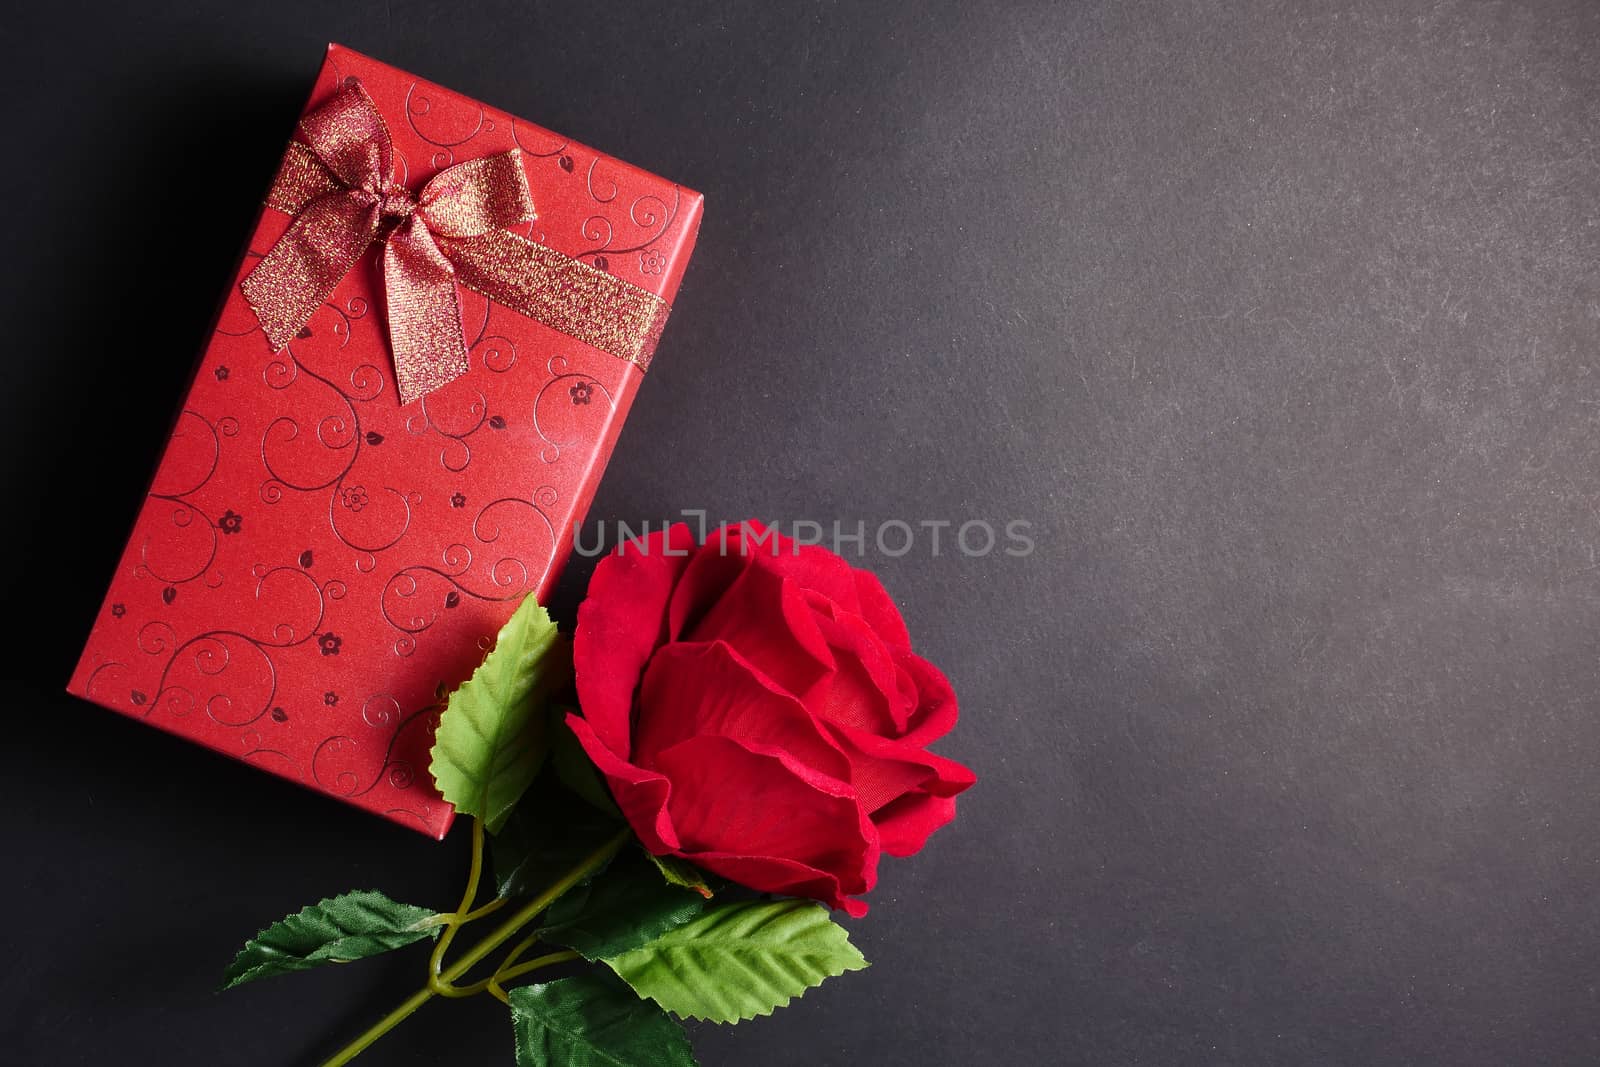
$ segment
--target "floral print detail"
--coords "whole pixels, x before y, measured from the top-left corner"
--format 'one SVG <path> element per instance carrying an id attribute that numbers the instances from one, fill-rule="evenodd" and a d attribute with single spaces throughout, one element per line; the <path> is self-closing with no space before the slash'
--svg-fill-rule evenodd
<path id="1" fill-rule="evenodd" d="M 587 404 L 591 402 L 593 393 L 593 385 L 586 381 L 581 381 L 570 387 L 569 394 L 574 405 Z"/>
<path id="2" fill-rule="evenodd" d="M 215 377 L 219 382 L 228 380 L 230 373 L 228 366 L 223 365 L 217 367 L 214 372 Z"/>
<path id="3" fill-rule="evenodd" d="M 121 603 L 116 603 L 111 606 L 110 611 L 112 616 L 119 619 L 125 616 L 126 611 L 125 606 Z"/>
<path id="4" fill-rule="evenodd" d="M 654 249 L 646 249 L 640 253 L 640 269 L 642 273 L 656 275 L 662 274 L 666 266 L 666 257 Z"/>
<path id="5" fill-rule="evenodd" d="M 319 635 L 317 639 L 321 653 L 325 656 L 334 656 L 339 655 L 343 640 L 337 635 L 330 632 Z"/>
<path id="6" fill-rule="evenodd" d="M 242 528 L 242 516 L 230 509 L 225 511 L 218 521 L 218 527 L 224 534 L 231 535 L 239 533 Z"/>
<path id="7" fill-rule="evenodd" d="M 346 508 L 354 512 L 360 512 L 369 502 L 369 497 L 363 485 L 340 487 L 340 503 Z"/>
<path id="8" fill-rule="evenodd" d="M 339 701 L 339 697 L 337 693 L 333 691 L 327 691 L 324 695 L 324 704 L 329 707 L 333 707 L 337 705 Z"/>
<path id="9" fill-rule="evenodd" d="M 452 508 L 463 508 L 467 502 L 466 496 L 460 492 L 456 492 L 451 496 L 449 501 Z"/>

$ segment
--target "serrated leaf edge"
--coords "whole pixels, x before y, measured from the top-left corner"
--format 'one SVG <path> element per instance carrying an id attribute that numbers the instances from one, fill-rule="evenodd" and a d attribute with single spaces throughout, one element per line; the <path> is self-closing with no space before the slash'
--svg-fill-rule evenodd
<path id="1" fill-rule="evenodd" d="M 854 953 L 855 959 L 842 965 L 839 969 L 820 968 L 828 972 L 811 984 L 765 1009 L 727 1019 L 690 1012 L 681 1013 L 663 1004 L 655 998 L 635 990 L 644 999 L 652 1000 L 671 1016 L 722 1025 L 734 1025 L 740 1022 L 769 1017 L 777 1010 L 784 1008 L 831 978 L 867 969 L 872 965 L 849 939 L 848 931 L 830 918 L 829 924 L 843 932 L 845 945 Z M 681 926 L 667 931 L 651 942 L 613 957 L 601 959 L 627 983 L 627 977 L 617 970 L 614 962 L 627 956 L 647 952 L 661 941 L 680 932 Z M 790 902 L 822 908 L 818 903 L 795 900 Z M 727 906 L 730 911 L 753 902 L 742 902 Z"/>
<path id="2" fill-rule="evenodd" d="M 548 633 L 538 657 L 541 663 L 565 640 L 545 607 L 530 593 L 497 633 L 495 643 L 467 679 L 444 697 L 445 704 L 429 755 L 429 774 L 440 793 L 460 813 L 478 816 L 492 833 L 502 826 L 520 797 L 520 793 L 497 811 L 489 811 L 493 781 L 526 755 L 514 745 L 502 742 L 503 732 L 497 728 L 491 737 L 477 718 L 463 713 L 450 717 L 449 699 L 474 684 L 482 685 L 488 698 L 503 709 L 496 726 L 504 727 L 507 701 L 500 686 L 483 671 L 497 652 L 502 651 L 504 637 L 526 605 L 531 601 L 538 616 L 541 633 Z M 453 752 L 449 732 L 444 728 L 448 716 L 450 722 L 462 722 L 492 755 L 485 773 L 481 775 L 468 775 L 463 768 L 468 764 Z M 449 760 L 449 769 L 468 782 L 473 795 L 453 800 L 440 777 L 441 753 Z M 547 751 L 536 754 L 531 781 L 548 755 Z M 531 714 L 523 729 L 533 724 L 539 717 Z M 536 625 L 532 621 L 524 620 L 524 626 Z M 542 681 L 554 682 L 548 674 Z"/>

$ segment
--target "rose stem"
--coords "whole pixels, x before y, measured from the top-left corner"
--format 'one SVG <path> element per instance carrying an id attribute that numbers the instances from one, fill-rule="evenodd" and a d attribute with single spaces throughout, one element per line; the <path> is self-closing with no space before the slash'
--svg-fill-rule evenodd
<path id="1" fill-rule="evenodd" d="M 473 817 L 471 821 L 471 855 L 468 879 L 462 899 L 456 911 L 447 916 L 445 928 L 431 953 L 429 967 L 430 984 L 434 992 L 448 995 L 451 991 L 449 984 L 440 979 L 444 955 L 452 942 L 458 927 L 466 922 L 476 899 L 481 879 L 483 862 L 485 830 L 481 818 Z"/>
<path id="2" fill-rule="evenodd" d="M 444 983 L 452 982 L 513 936 L 558 898 L 600 867 L 631 839 L 631 829 L 624 828 L 535 898 L 525 904 L 437 977 Z M 342 1067 L 437 994 L 431 981 L 324 1063 L 322 1067 Z M 548 963 L 561 962 L 547 957 Z"/>
<path id="3" fill-rule="evenodd" d="M 565 950 L 541 956 L 521 965 L 509 968 L 493 977 L 496 984 L 502 983 L 551 965 L 581 959 L 580 954 L 574 951 Z"/>

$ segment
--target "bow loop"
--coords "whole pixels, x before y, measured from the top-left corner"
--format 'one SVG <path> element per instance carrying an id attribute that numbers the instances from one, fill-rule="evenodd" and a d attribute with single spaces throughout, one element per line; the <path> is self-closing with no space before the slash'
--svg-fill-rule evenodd
<path id="1" fill-rule="evenodd" d="M 359 82 L 348 81 L 328 103 L 303 117 L 298 129 L 304 142 L 336 178 L 346 186 L 379 194 L 393 172 L 394 152 L 389 132 L 372 100 Z"/>
<path id="2" fill-rule="evenodd" d="M 520 150 L 515 148 L 506 152 L 457 164 L 442 171 L 427 183 L 418 199 L 418 206 L 432 231 L 450 237 L 476 237 L 495 229 L 506 229 L 536 218 Z"/>

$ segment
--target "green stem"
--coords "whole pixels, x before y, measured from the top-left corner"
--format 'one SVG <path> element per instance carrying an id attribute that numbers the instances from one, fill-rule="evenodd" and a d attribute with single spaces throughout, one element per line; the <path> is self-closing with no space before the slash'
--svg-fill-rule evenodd
<path id="1" fill-rule="evenodd" d="M 522 965 L 500 970 L 491 979 L 498 985 L 545 967 L 582 958 L 578 952 L 567 950 L 542 955 Z"/>
<path id="2" fill-rule="evenodd" d="M 460 919 L 461 923 L 473 922 L 497 911 L 509 902 L 508 898 L 497 897 L 486 904 L 474 910 L 461 915 Z"/>
<path id="3" fill-rule="evenodd" d="M 435 995 L 431 987 L 425 986 L 413 994 L 372 1027 L 325 1062 L 324 1067 L 340 1067 L 353 1059 L 373 1043 Z"/>
<path id="4" fill-rule="evenodd" d="M 509 997 L 501 983 L 550 966 L 583 958 L 577 952 L 565 950 L 546 954 L 520 966 L 512 966 L 516 958 L 532 941 L 531 937 L 506 957 L 494 973 L 481 984 L 488 993 L 509 1006 Z"/>
<path id="5" fill-rule="evenodd" d="M 490 979 L 486 979 L 466 986 L 456 986 L 435 978 L 430 981 L 429 986 L 436 994 L 450 998 L 466 998 L 485 991 L 489 986 Z"/>
<path id="6" fill-rule="evenodd" d="M 529 935 L 521 941 L 517 943 L 503 959 L 497 968 L 497 975 L 513 966 L 522 955 L 539 942 L 539 936 L 537 932 Z"/>
<path id="7" fill-rule="evenodd" d="M 436 942 L 430 960 L 430 984 L 434 985 L 436 992 L 443 992 L 438 985 L 438 977 L 441 971 L 443 958 L 454 938 L 457 929 L 465 921 L 476 898 L 481 878 L 485 838 L 484 826 L 481 819 L 474 817 L 471 823 L 471 858 L 467 883 L 461 903 L 453 914 L 447 917 L 445 929 Z"/>
<path id="8" fill-rule="evenodd" d="M 458 960 L 435 977 L 448 985 L 517 933 L 561 896 L 606 863 L 631 838 L 631 831 L 625 827 L 535 898 L 527 902 Z M 437 994 L 432 980 L 324 1063 L 323 1067 L 342 1067 Z"/>

